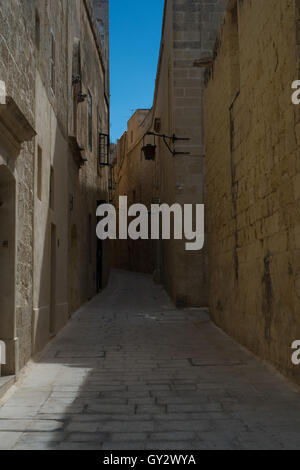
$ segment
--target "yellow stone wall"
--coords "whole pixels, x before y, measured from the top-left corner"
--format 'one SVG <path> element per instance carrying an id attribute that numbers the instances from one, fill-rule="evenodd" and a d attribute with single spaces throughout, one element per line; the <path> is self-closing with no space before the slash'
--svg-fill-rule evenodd
<path id="1" fill-rule="evenodd" d="M 127 131 L 118 142 L 117 149 L 117 161 L 115 166 L 116 182 L 115 204 L 119 215 L 119 196 L 127 196 L 128 200 L 128 208 L 133 204 L 144 204 L 150 211 L 153 200 L 154 161 L 146 161 L 142 152 L 143 145 L 150 142 L 148 137 L 143 138 L 150 128 L 152 112 L 146 109 L 141 109 L 136 111 L 129 121 Z M 117 240 L 113 242 L 114 251 L 114 264 L 115 268 L 130 270 L 152 274 L 154 270 L 154 253 L 152 240 Z"/>
<path id="2" fill-rule="evenodd" d="M 297 48 L 299 43 L 299 0 L 240 0 L 229 2 L 223 26 L 216 45 L 214 64 L 207 73 L 207 87 L 205 95 L 207 218 L 209 261 L 210 304 L 213 318 L 218 325 L 261 357 L 271 362 L 281 371 L 300 383 L 300 369 L 291 364 L 291 343 L 300 338 L 300 109 L 291 103 L 291 83 L 298 78 L 299 56 Z"/>
<path id="3" fill-rule="evenodd" d="M 160 203 L 175 204 L 203 204 L 205 200 L 205 164 L 203 122 L 204 63 L 211 55 L 215 36 L 225 9 L 225 0 L 217 0 L 213 2 L 204 0 L 166 0 L 165 4 L 162 37 L 153 107 L 153 125 L 158 118 L 161 124 L 160 132 L 169 136 L 174 134 L 178 137 L 190 139 L 186 141 L 177 141 L 173 148 L 177 152 L 189 153 L 189 155 L 171 155 L 160 138 L 155 165 L 155 197 Z M 197 306 L 207 306 L 208 301 L 207 288 L 207 264 L 206 243 L 202 251 L 186 251 L 185 240 L 176 240 L 170 239 L 156 244 L 157 256 L 157 272 L 172 298 L 178 307 Z"/>

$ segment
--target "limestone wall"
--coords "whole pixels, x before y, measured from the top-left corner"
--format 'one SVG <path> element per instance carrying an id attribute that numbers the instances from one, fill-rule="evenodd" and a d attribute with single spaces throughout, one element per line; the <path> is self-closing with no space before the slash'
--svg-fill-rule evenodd
<path id="1" fill-rule="evenodd" d="M 166 0 L 164 21 L 153 111 L 154 121 L 160 119 L 160 133 L 191 139 L 187 141 L 179 141 L 174 148 L 177 152 L 190 152 L 189 156 L 183 155 L 173 157 L 160 140 L 157 156 L 156 167 L 155 197 L 161 202 L 187 204 L 203 204 L 205 200 L 204 186 L 205 166 L 203 122 L 203 64 L 212 53 L 212 46 L 224 12 L 225 1 L 221 0 L 214 1 Z M 207 289 L 207 270 L 206 247 L 201 252 L 186 252 L 185 241 L 174 241 L 170 240 L 157 244 L 158 270 L 171 295 L 179 306 L 192 305 L 207 305 L 208 300 Z"/>
<path id="2" fill-rule="evenodd" d="M 0 340 L 6 341 L 8 362 L 4 370 L 5 375 L 15 373 L 63 327 L 72 312 L 98 291 L 97 270 L 101 272 L 102 286 L 107 283 L 109 267 L 108 245 L 103 245 L 100 270 L 97 263 L 96 214 L 97 202 L 108 198 L 108 169 L 99 166 L 99 131 L 109 134 L 109 56 L 105 57 L 92 0 L 61 0 L 15 1 L 0 0 L 0 80 L 6 84 L 9 105 L 0 105 L 0 196 L 6 201 L 0 203 L 0 224 L 7 220 L 7 208 L 16 207 L 10 222 L 15 232 L 9 236 L 9 231 L 1 231 L 1 237 L 10 239 L 0 240 L 1 279 L 11 277 L 7 296 L 1 290 L 0 307 Z M 74 84 L 77 64 L 74 64 L 74 42 L 80 41 L 80 59 L 81 89 L 75 89 L 80 103 L 74 130 Z M 88 91 L 92 97 L 92 148 L 88 144 Z M 74 225 L 77 231 L 76 248 L 78 256 L 74 262 Z M 106 1 L 105 16 L 107 21 L 108 5 Z M 107 48 L 108 32 L 107 27 L 105 42 Z M 72 305 L 72 291 L 76 300 Z"/>
<path id="3" fill-rule="evenodd" d="M 109 99 L 106 94 L 105 79 L 108 75 L 109 60 L 105 60 L 92 1 L 74 1 L 52 2 L 46 0 L 39 3 L 37 10 L 42 27 L 40 33 L 40 44 L 37 52 L 38 62 L 36 85 L 37 107 L 37 132 L 35 198 L 35 224 L 36 228 L 34 266 L 34 315 L 33 325 L 34 351 L 40 350 L 49 338 L 49 334 L 56 334 L 67 321 L 69 317 L 81 305 L 95 295 L 99 288 L 98 276 L 103 288 L 107 282 L 109 265 L 108 246 L 103 247 L 100 269 L 97 264 L 96 211 L 98 201 L 108 199 L 108 169 L 99 166 L 99 132 L 109 133 Z M 50 66 L 51 56 L 51 33 L 55 40 L 55 86 L 51 82 Z M 38 194 L 38 156 L 39 148 L 42 154 L 42 198 Z M 91 99 L 91 142 L 89 134 L 89 95 Z M 51 230 L 55 230 L 54 241 L 51 237 Z M 54 183 L 51 189 L 51 177 Z"/>
<path id="4" fill-rule="evenodd" d="M 299 372 L 291 362 L 291 343 L 300 337 L 299 296 L 300 275 L 299 162 L 300 129 L 299 109 L 291 103 L 291 83 L 298 78 L 299 59 L 296 43 L 300 41 L 295 27 L 299 22 L 299 2 L 287 0 L 275 1 L 246 0 L 228 3 L 232 10 L 227 11 L 225 21 L 216 46 L 214 63 L 208 74 L 208 83 L 205 95 L 206 160 L 207 164 L 207 217 L 208 227 L 210 304 L 213 318 L 217 324 L 261 357 L 270 361 L 279 369 L 300 383 Z"/>
<path id="5" fill-rule="evenodd" d="M 31 354 L 32 285 L 33 221 L 33 200 L 34 146 L 33 141 L 23 144 L 21 151 L 13 155 L 11 151 L 7 149 L 3 139 L 3 135 L 0 135 L 0 170 L 2 164 L 6 167 L 15 181 L 16 193 L 16 211 L 15 215 L 16 225 L 16 256 L 8 261 L 10 265 L 15 262 L 14 285 L 10 286 L 10 291 L 15 301 L 14 311 L 10 316 L 10 320 L 5 320 L 13 325 L 10 337 L 0 338 L 6 341 L 8 361 L 6 373 L 10 374 L 15 372 L 24 365 Z M 33 127 L 35 119 L 35 67 L 34 44 L 33 40 L 34 10 L 32 2 L 0 0 L 0 80 L 5 81 L 7 94 L 14 100 L 24 117 Z M 7 312 L 1 310 L 1 315 L 5 316 Z M 2 276 L 6 276 L 5 268 Z M 1 244 L 0 250 L 5 250 Z"/>

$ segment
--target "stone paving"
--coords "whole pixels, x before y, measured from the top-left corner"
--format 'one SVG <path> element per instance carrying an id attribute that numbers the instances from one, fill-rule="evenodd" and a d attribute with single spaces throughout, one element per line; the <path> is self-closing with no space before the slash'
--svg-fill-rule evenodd
<path id="1" fill-rule="evenodd" d="M 176 310 L 161 287 L 153 284 L 150 276 L 118 271 L 112 273 L 109 287 L 78 312 L 59 336 L 53 340 L 38 362 L 32 364 L 21 381 L 17 384 L 15 392 L 0 409 L 0 449 L 117 450 L 167 450 L 238 449 L 300 449 L 300 407 L 299 392 L 276 373 L 241 348 L 211 323 L 206 310 Z"/>

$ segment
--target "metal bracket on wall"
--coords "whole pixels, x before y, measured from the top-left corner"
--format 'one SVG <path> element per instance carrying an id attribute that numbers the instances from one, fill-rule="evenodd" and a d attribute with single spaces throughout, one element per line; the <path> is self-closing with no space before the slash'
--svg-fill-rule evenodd
<path id="1" fill-rule="evenodd" d="M 177 137 L 174 133 L 173 136 L 168 136 L 164 134 L 158 134 L 153 132 L 149 132 L 145 135 L 148 135 L 157 137 L 162 138 L 165 144 L 169 151 L 173 156 L 182 155 L 190 155 L 190 152 L 177 152 L 174 150 L 172 150 L 170 145 L 171 141 L 173 145 L 178 141 L 187 141 L 191 140 L 189 138 L 185 138 Z M 168 142 L 169 139 L 170 143 Z"/>

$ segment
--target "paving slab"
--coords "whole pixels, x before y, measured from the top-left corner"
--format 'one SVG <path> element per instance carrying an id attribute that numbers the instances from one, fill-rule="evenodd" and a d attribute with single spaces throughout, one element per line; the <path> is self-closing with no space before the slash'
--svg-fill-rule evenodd
<path id="1" fill-rule="evenodd" d="M 163 288 L 153 283 L 150 276 L 122 271 L 113 271 L 108 288 L 78 311 L 67 326 L 49 345 L 37 361 L 30 366 L 0 409 L 0 449 L 57 450 L 138 450 L 279 449 L 300 449 L 300 392 L 273 369 L 265 365 L 214 326 L 209 318 L 207 309 L 176 310 Z"/>

